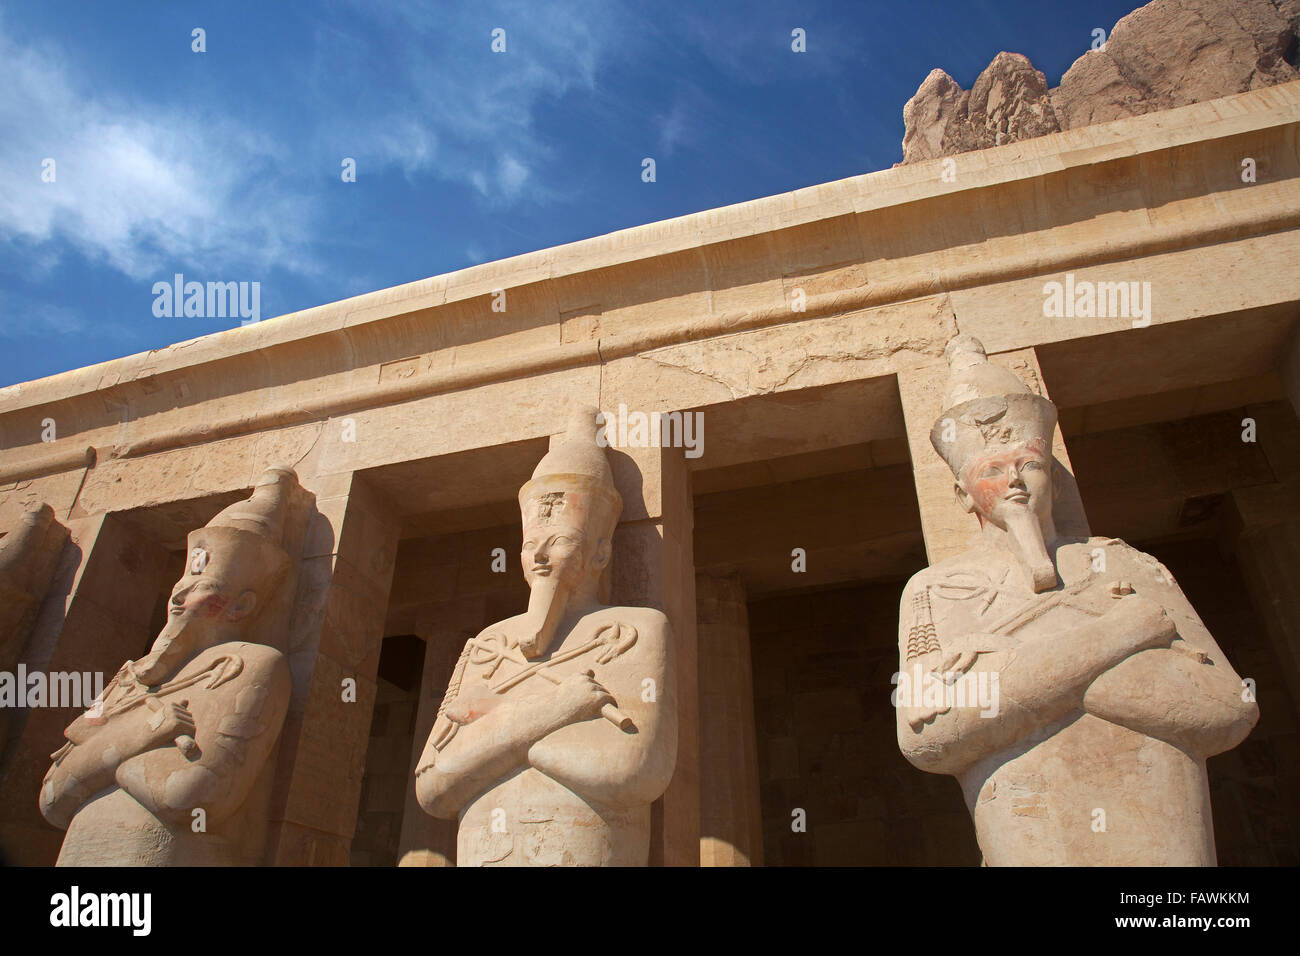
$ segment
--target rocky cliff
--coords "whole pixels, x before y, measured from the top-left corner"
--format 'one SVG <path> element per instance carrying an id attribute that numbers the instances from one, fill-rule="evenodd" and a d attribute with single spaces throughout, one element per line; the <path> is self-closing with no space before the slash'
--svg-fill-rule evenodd
<path id="1" fill-rule="evenodd" d="M 933 69 L 904 108 L 903 165 L 1096 123 L 1180 106 L 1297 79 L 1297 34 L 1300 23 L 1300 0 L 1155 0 L 1116 22 L 1103 49 L 1087 52 L 1072 65 L 1056 88 L 1049 90 L 1044 74 L 1020 54 L 1000 52 L 966 92 L 942 69 Z"/>

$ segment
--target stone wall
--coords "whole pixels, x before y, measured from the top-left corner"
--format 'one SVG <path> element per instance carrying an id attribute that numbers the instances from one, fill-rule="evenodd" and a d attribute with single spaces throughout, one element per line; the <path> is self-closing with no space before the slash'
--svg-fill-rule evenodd
<path id="1" fill-rule="evenodd" d="M 352 866 L 397 866 L 406 794 L 412 784 L 409 773 L 425 646 L 421 639 L 411 634 L 386 638 L 381 649 L 377 694 L 372 719 L 356 829 L 351 848 L 350 861 Z"/>
<path id="2" fill-rule="evenodd" d="M 1236 748 L 1207 760 L 1218 861 L 1221 866 L 1300 865 L 1300 828 L 1295 821 L 1295 808 L 1300 805 L 1300 713 L 1286 686 L 1278 658 L 1269 645 L 1259 616 L 1251 605 L 1237 562 L 1221 554 L 1212 540 L 1140 545 L 1167 566 L 1232 664 L 1244 678 L 1254 678 L 1261 719 L 1246 740 Z"/>
<path id="3" fill-rule="evenodd" d="M 1286 401 L 1251 401 L 1233 410 L 1068 436 L 1080 484 L 1098 533 L 1121 537 L 1164 562 L 1237 672 L 1255 681 L 1261 720 L 1240 747 L 1207 761 L 1219 865 L 1294 865 L 1300 861 L 1300 831 L 1293 817 L 1300 800 L 1300 719 L 1293 688 L 1300 686 L 1292 661 L 1285 659 L 1270 639 L 1265 613 L 1252 592 L 1250 576 L 1267 567 L 1281 578 L 1295 578 L 1295 565 L 1277 567 L 1273 555 L 1249 568 L 1241 560 L 1252 558 L 1251 520 L 1233 504 L 1244 495 L 1277 492 L 1276 501 L 1291 501 L 1291 520 L 1296 521 L 1294 482 L 1300 471 L 1300 424 Z M 1245 419 L 1256 422 L 1256 441 L 1241 441 Z M 1294 616 L 1295 607 L 1274 609 Z"/>

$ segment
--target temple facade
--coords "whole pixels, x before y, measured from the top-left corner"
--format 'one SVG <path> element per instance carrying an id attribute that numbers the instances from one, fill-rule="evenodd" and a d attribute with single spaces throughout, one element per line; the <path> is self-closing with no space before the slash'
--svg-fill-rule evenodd
<path id="1" fill-rule="evenodd" d="M 1062 534 L 1121 539 L 1166 567 L 1233 667 L 1260 717 L 1244 742 L 1206 762 L 1214 847 L 1219 864 L 1300 864 L 1300 82 L 845 179 L 493 262 L 0 390 L 0 669 L 15 674 L 99 674 L 107 685 L 128 661 L 155 660 L 180 582 L 204 570 L 192 536 L 250 496 L 269 469 L 284 478 L 274 540 L 290 559 L 235 639 L 275 649 L 260 687 L 289 675 L 278 737 L 242 710 L 229 731 L 258 753 L 237 860 L 265 865 L 455 866 L 458 822 L 423 812 L 414 778 L 467 640 L 531 606 L 521 555 L 520 493 L 581 404 L 604 411 L 608 467 L 622 505 L 600 584 L 602 606 L 656 610 L 666 617 L 675 669 L 676 749 L 670 779 L 649 810 L 650 865 L 977 865 L 983 857 L 960 785 L 908 763 L 895 729 L 901 597 L 915 574 L 964 553 L 979 529 L 930 437 L 945 407 L 949 344 L 964 335 L 1057 412 L 1050 445 L 1061 468 L 1054 522 Z M 0 852 L 10 864 L 54 865 L 66 834 L 42 815 L 42 783 L 89 700 L 0 706 Z M 187 721 L 153 727 L 191 760 Z M 1038 811 L 1012 794 L 1008 820 Z"/>

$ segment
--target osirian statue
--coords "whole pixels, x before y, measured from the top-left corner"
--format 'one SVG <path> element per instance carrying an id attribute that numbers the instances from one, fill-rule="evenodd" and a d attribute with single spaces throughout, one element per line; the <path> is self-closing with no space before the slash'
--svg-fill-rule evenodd
<path id="1" fill-rule="evenodd" d="M 0 671 L 11 671 L 29 634 L 41 601 L 47 591 L 59 554 L 68 536 L 67 530 L 56 520 L 53 509 L 47 504 L 39 503 L 24 509 L 13 527 L 0 537 Z"/>
<path id="2" fill-rule="evenodd" d="M 0 536 L 0 743 L 8 738 L 17 699 L 7 699 L 5 683 L 16 692 L 21 683 L 13 674 L 33 629 L 43 600 L 55 574 L 61 552 L 69 536 L 68 530 L 58 522 L 50 505 L 42 502 L 34 502 L 23 510 L 17 521 Z"/>
<path id="3" fill-rule="evenodd" d="M 611 540 L 623 506 L 603 450 L 596 445 L 596 409 L 581 408 L 562 441 L 555 441 L 519 494 L 523 528 L 521 563 L 531 594 L 526 612 L 488 627 L 465 644 L 416 772 L 416 793 L 422 807 L 433 816 L 458 819 L 457 865 L 577 865 L 642 866 L 648 864 L 651 803 L 665 791 L 675 766 L 677 735 L 672 639 L 667 617 L 656 609 L 603 606 L 599 601 L 600 578 L 611 557 Z"/>
<path id="4" fill-rule="evenodd" d="M 1154 558 L 1113 537 L 1067 538 L 1057 533 L 1052 510 L 1063 483 L 1052 449 L 1057 410 L 1009 371 L 989 362 L 979 341 L 964 335 L 948 345 L 949 382 L 930 442 L 954 473 L 956 500 L 979 520 L 980 532 L 971 547 L 916 574 L 904 590 L 900 610 L 897 734 L 903 755 L 920 770 L 955 776 L 960 783 L 986 865 L 1215 865 L 1216 859 L 1205 760 L 1240 744 L 1259 718 L 1251 686 L 1235 672 L 1168 570 Z"/>
<path id="5" fill-rule="evenodd" d="M 249 797 L 266 778 L 292 693 L 287 657 L 273 647 L 245 640 L 252 623 L 274 595 L 291 564 L 282 542 L 288 500 L 298 481 L 292 469 L 269 469 L 259 480 L 250 498 L 231 505 L 189 537 L 186 571 L 171 593 L 166 622 L 147 655 L 123 665 L 94 706 L 65 729 L 66 743 L 54 754 L 40 794 L 40 810 L 49 822 L 67 831 L 57 865 L 159 866 L 232 865 L 257 861 L 256 836 L 263 821 L 250 812 Z"/>

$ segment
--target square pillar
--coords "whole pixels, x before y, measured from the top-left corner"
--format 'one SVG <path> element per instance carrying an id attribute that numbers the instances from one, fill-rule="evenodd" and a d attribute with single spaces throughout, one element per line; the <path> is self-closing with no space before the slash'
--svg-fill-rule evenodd
<path id="1" fill-rule="evenodd" d="M 462 649 L 489 621 L 487 603 L 483 595 L 456 595 L 437 605 L 436 614 L 418 624 L 417 630 L 427 643 L 417 714 L 409 762 L 409 769 L 398 854 L 398 866 L 449 867 L 456 865 L 458 821 L 436 818 L 425 812 L 417 800 L 414 785 L 415 774 Z M 459 578 L 454 564 L 449 571 L 452 580 Z"/>
<path id="2" fill-rule="evenodd" d="M 1300 707 L 1300 507 L 1296 506 L 1300 498 L 1300 322 L 1297 322 L 1277 367 L 1290 403 L 1246 408 L 1247 415 L 1256 422 L 1257 438 L 1277 481 L 1233 490 L 1230 496 L 1232 506 L 1225 542 L 1238 560 L 1248 593 L 1265 627 L 1268 641 L 1281 666 L 1281 678 L 1294 702 Z"/>
<path id="3" fill-rule="evenodd" d="M 304 543 L 287 645 L 294 691 L 280 742 L 271 802 L 270 825 L 264 862 L 269 865 L 348 865 L 358 809 L 375 696 L 379 654 L 400 526 L 389 503 L 356 474 L 301 479 L 304 487 L 316 493 L 316 507 Z"/>
<path id="4" fill-rule="evenodd" d="M 1300 481 L 1287 482 L 1236 489 L 1231 493 L 1233 534 L 1231 544 L 1239 563 L 1249 596 L 1264 625 L 1269 643 L 1281 667 L 1281 678 L 1295 702 L 1300 703 L 1300 517 L 1296 517 L 1296 503 L 1300 498 Z"/>
<path id="5" fill-rule="evenodd" d="M 700 669 L 701 825 L 700 861 L 702 866 L 762 866 L 762 832 L 749 627 L 745 588 L 739 578 L 696 574 L 696 591 Z"/>
<path id="6" fill-rule="evenodd" d="M 1300 321 L 1296 321 L 1285 348 L 1278 367 L 1288 399 L 1295 414 L 1300 418 Z"/>
<path id="7" fill-rule="evenodd" d="M 693 557 L 693 505 L 690 478 L 682 448 L 610 448 L 609 453 L 615 484 L 624 501 L 623 513 L 614 536 L 610 600 L 614 605 L 654 607 L 663 611 L 670 621 L 674 642 L 678 731 L 676 768 L 668 789 L 652 809 L 651 865 L 698 866 L 700 862 L 700 762 L 698 661 L 696 635 L 695 576 Z"/>
<path id="8" fill-rule="evenodd" d="M 0 557 L 0 671 L 12 672 L 29 636 L 69 535 L 67 528 L 56 519 L 52 507 L 42 503 L 3 527 Z M 5 738 L 0 734 L 0 751 Z"/>

